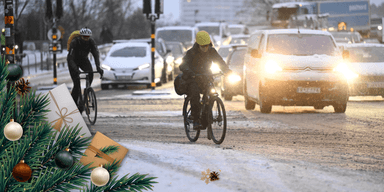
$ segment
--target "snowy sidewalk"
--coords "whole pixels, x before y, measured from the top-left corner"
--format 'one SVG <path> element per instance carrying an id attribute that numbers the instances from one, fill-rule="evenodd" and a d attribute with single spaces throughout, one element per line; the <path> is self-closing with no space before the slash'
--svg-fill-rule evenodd
<path id="1" fill-rule="evenodd" d="M 384 186 L 382 179 L 372 180 L 370 176 L 365 176 L 365 172 L 354 171 L 334 168 L 328 168 L 304 162 L 279 162 L 268 159 L 262 156 L 220 147 L 219 145 L 211 145 L 163 143 L 125 140 L 115 140 L 129 150 L 118 171 L 119 178 L 129 173 L 131 175 L 135 173 L 146 174 L 151 177 L 159 177 L 154 180 L 158 182 L 153 188 L 155 192 L 200 192 L 207 191 L 218 192 L 241 191 L 247 192 L 260 191 L 293 191 L 297 192 L 318 191 L 381 191 Z M 202 172 L 206 172 L 208 169 L 219 173 L 219 180 L 210 182 L 206 184 L 205 180 L 201 180 L 202 176 Z"/>

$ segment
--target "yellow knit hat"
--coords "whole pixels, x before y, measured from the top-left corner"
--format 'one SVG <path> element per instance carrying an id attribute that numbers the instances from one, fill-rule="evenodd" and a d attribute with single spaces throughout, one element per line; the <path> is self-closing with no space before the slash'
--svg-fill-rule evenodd
<path id="1" fill-rule="evenodd" d="M 205 45 L 210 44 L 211 40 L 208 32 L 204 31 L 199 31 L 196 35 L 196 42 L 200 45 Z"/>

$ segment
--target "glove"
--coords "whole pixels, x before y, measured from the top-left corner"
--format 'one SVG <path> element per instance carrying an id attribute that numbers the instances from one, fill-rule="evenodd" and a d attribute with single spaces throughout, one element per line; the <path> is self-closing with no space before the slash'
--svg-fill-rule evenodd
<path id="1" fill-rule="evenodd" d="M 103 77 L 104 71 L 99 67 L 97 67 L 97 70 L 100 75 L 100 79 Z"/>
<path id="2" fill-rule="evenodd" d="M 80 75 L 81 71 L 79 69 L 75 69 L 74 74 L 76 79 L 80 79 Z"/>

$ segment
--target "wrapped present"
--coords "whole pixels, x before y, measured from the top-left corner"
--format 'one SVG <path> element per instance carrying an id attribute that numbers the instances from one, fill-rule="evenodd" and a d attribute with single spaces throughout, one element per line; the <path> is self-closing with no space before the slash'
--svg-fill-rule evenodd
<path id="1" fill-rule="evenodd" d="M 47 115 L 48 120 L 53 126 L 55 130 L 61 132 L 64 127 L 65 126 L 70 128 L 78 125 L 80 129 L 81 127 L 80 135 L 85 134 L 84 137 L 90 137 L 92 136 L 89 130 L 72 97 L 66 85 L 62 84 L 51 90 L 47 93 L 51 103 L 47 106 L 50 111 Z"/>
<path id="2" fill-rule="evenodd" d="M 89 146 L 86 150 L 84 154 L 86 154 L 80 160 L 83 164 L 84 165 L 88 165 L 86 164 L 93 163 L 90 167 L 96 167 L 100 165 L 104 165 L 108 163 L 112 163 L 114 160 L 122 162 L 128 151 L 128 149 L 99 132 L 96 132 L 96 133 L 91 142 Z"/>

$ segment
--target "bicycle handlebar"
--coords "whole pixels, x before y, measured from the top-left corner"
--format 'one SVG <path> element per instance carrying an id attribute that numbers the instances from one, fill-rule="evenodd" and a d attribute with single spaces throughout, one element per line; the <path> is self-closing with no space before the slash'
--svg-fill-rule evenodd
<path id="1" fill-rule="evenodd" d="M 224 73 L 222 72 L 218 72 L 220 73 L 212 74 L 197 74 L 193 75 L 197 77 L 198 76 L 212 76 L 212 77 L 224 75 Z"/>

